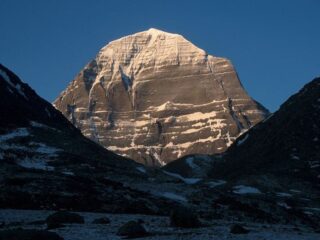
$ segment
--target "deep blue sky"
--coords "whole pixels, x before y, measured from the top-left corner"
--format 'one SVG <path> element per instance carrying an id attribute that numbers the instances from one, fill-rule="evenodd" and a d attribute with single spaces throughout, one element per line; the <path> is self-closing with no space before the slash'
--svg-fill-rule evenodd
<path id="1" fill-rule="evenodd" d="M 10 68 L 47 100 L 53 101 L 88 61 L 95 56 L 99 49 L 110 41 L 126 35 L 153 27 L 170 32 L 179 33 L 210 54 L 229 58 L 235 66 L 242 82 L 249 94 L 272 111 L 276 110 L 282 102 L 316 76 L 320 76 L 320 0 L 268 0 L 262 1 L 250 0 L 232 1 L 196 0 L 192 1 L 182 0 L 123 0 L 119 1 L 93 0 L 0 0 L 0 62 Z"/>

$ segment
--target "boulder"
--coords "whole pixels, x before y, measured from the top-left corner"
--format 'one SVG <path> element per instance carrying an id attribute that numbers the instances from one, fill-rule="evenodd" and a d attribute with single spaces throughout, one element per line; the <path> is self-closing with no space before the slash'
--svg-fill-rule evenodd
<path id="1" fill-rule="evenodd" d="M 130 238 L 134 238 L 147 236 L 148 234 L 145 228 L 139 223 L 135 221 L 129 221 L 119 228 L 118 232 L 117 233 L 118 236 L 122 236 Z"/>

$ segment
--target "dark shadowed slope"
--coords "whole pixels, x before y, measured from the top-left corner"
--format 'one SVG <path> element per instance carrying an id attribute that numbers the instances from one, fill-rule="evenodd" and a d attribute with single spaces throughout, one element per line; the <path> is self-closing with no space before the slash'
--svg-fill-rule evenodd
<path id="1" fill-rule="evenodd" d="M 319 187 L 320 177 L 320 78 L 316 78 L 311 82 L 306 85 L 296 94 L 290 97 L 285 103 L 281 105 L 280 109 L 264 121 L 260 123 L 241 136 L 237 140 L 229 149 L 223 158 L 224 162 L 214 167 L 213 172 L 213 176 L 222 176 L 232 178 L 237 178 L 250 175 L 267 174 L 272 174 L 284 177 L 292 177 L 313 182 Z"/>
<path id="2" fill-rule="evenodd" d="M 60 209 L 60 208 L 98 211 L 156 213 L 160 210 L 159 206 L 164 206 L 161 199 L 155 199 L 149 195 L 125 186 L 120 182 L 144 181 L 141 173 L 136 169 L 140 165 L 131 160 L 119 156 L 106 150 L 99 145 L 84 137 L 61 113 L 40 97 L 26 84 L 21 81 L 18 77 L 4 66 L 0 65 L 0 107 L 1 111 L 0 120 L 0 208 L 38 208 Z"/>

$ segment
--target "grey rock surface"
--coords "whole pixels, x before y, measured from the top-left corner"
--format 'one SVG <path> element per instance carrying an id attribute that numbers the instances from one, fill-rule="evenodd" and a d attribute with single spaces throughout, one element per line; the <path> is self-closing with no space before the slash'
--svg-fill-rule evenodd
<path id="1" fill-rule="evenodd" d="M 63 113 L 86 136 L 110 150 L 145 164 L 155 166 L 161 166 L 171 161 L 189 154 L 211 154 L 224 152 L 239 135 L 266 117 L 269 112 L 246 93 L 231 62 L 226 59 L 210 55 L 187 40 L 181 35 L 169 33 L 154 29 L 149 30 L 124 37 L 111 42 L 101 49 L 95 59 L 85 66 L 67 88 L 58 97 L 54 103 L 55 107 Z"/>

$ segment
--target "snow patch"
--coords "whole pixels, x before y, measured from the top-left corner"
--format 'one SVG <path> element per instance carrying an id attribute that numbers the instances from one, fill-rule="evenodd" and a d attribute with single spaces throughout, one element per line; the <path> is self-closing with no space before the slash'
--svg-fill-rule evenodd
<path id="1" fill-rule="evenodd" d="M 301 191 L 299 190 L 291 189 L 288 191 L 295 193 L 301 193 Z"/>
<path id="2" fill-rule="evenodd" d="M 143 173 L 146 173 L 146 169 L 144 167 L 140 166 L 135 168 L 137 169 L 137 170 Z"/>
<path id="3" fill-rule="evenodd" d="M 195 159 L 192 157 L 188 157 L 186 160 L 186 162 L 190 168 L 194 169 L 199 168 L 199 166 L 195 164 L 193 160 Z"/>
<path id="4" fill-rule="evenodd" d="M 47 125 L 39 123 L 34 121 L 30 121 L 30 125 L 33 127 L 42 128 L 49 128 Z"/>
<path id="5" fill-rule="evenodd" d="M 4 71 L 0 69 L 0 74 L 2 77 L 11 87 L 16 89 L 18 93 L 22 96 L 27 100 L 28 100 L 27 96 L 25 94 L 22 90 L 21 86 L 18 82 L 18 84 L 14 84 L 10 79 L 10 78 L 5 71 Z"/>
<path id="6" fill-rule="evenodd" d="M 193 184 L 195 184 L 202 180 L 201 178 L 186 178 L 184 177 L 179 174 L 174 173 L 163 170 L 164 173 L 172 177 L 177 178 L 183 181 L 184 183 L 192 185 Z"/>
<path id="7" fill-rule="evenodd" d="M 19 94 L 23 96 L 26 100 L 30 100 L 28 98 L 22 90 L 21 86 L 22 85 L 18 84 L 17 83 L 16 88 Z"/>
<path id="8" fill-rule="evenodd" d="M 280 203 L 277 203 L 277 205 L 282 207 L 286 209 L 290 209 L 293 207 L 291 207 L 286 203 L 282 202 L 278 202 Z"/>
<path id="9" fill-rule="evenodd" d="M 51 117 L 51 113 L 50 112 L 46 107 L 45 110 L 49 118 Z"/>
<path id="10" fill-rule="evenodd" d="M 292 194 L 283 192 L 279 192 L 275 194 L 279 197 L 292 197 Z"/>
<path id="11" fill-rule="evenodd" d="M 47 154 L 52 156 L 56 156 L 56 153 L 60 151 L 62 151 L 62 150 L 57 148 L 48 146 L 42 143 L 35 143 L 39 146 L 35 151 L 42 154 Z"/>
<path id="12" fill-rule="evenodd" d="M 270 115 L 261 122 L 265 122 L 269 120 L 274 114 L 273 112 L 272 114 L 268 114 Z"/>
<path id="13" fill-rule="evenodd" d="M 241 139 L 237 142 L 237 146 L 241 145 L 242 144 L 248 139 L 249 135 L 248 133 L 243 139 Z"/>
<path id="14" fill-rule="evenodd" d="M 294 154 L 291 154 L 291 159 L 296 160 L 300 160 L 300 158 Z"/>
<path id="15" fill-rule="evenodd" d="M 160 195 L 162 196 L 169 199 L 180 202 L 187 202 L 187 200 L 184 196 L 178 195 L 174 193 L 169 192 L 165 192 Z"/>
<path id="16" fill-rule="evenodd" d="M 228 183 L 227 182 L 223 180 L 217 180 L 215 181 L 211 181 L 206 184 L 211 188 L 214 188 L 221 185 Z"/>
<path id="17" fill-rule="evenodd" d="M 259 189 L 249 186 L 242 185 L 238 185 L 233 188 L 233 193 L 240 194 L 261 194 L 261 191 Z"/>
<path id="18" fill-rule="evenodd" d="M 26 157 L 26 158 L 19 160 L 16 162 L 19 166 L 30 169 L 36 169 L 48 171 L 53 171 L 54 169 L 54 167 L 50 166 L 48 166 L 46 161 L 42 159 L 39 159 Z"/>
<path id="19" fill-rule="evenodd" d="M 0 135 L 0 141 L 5 141 L 10 140 L 17 137 L 25 137 L 30 135 L 30 134 L 26 128 L 19 128 L 17 129 L 16 129 L 9 133 L 8 134 Z"/>
<path id="20" fill-rule="evenodd" d="M 63 171 L 62 173 L 66 175 L 73 176 L 75 175 L 73 172 L 69 171 Z"/>
<path id="21" fill-rule="evenodd" d="M 6 81 L 7 81 L 10 86 L 15 87 L 13 83 L 11 81 L 9 77 L 6 72 L 1 69 L 0 70 L 0 74 L 2 78 Z"/>

